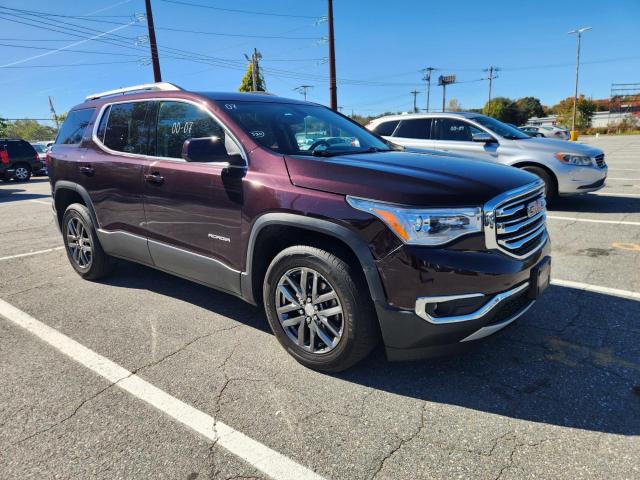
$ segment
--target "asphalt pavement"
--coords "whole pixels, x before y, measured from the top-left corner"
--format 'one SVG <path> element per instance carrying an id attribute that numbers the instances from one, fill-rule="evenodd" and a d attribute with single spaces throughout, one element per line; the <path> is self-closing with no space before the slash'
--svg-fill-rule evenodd
<path id="1" fill-rule="evenodd" d="M 619 136 L 582 139 L 605 150 L 610 172 L 606 187 L 595 194 L 560 200 L 550 208 L 548 225 L 552 242 L 554 284 L 530 312 L 502 332 L 478 343 L 471 351 L 452 358 L 403 363 L 387 363 L 381 348 L 352 370 L 336 375 L 318 374 L 299 365 L 278 345 L 261 311 L 230 296 L 142 266 L 120 261 L 113 275 L 99 282 L 83 281 L 69 265 L 50 208 L 50 190 L 47 178 L 35 177 L 30 183 L 0 183 L 0 299 L 48 335 L 62 334 L 74 341 L 72 346 L 57 348 L 18 324 L 8 306 L 0 309 L 0 479 L 200 479 L 265 478 L 270 470 L 252 454 L 257 444 L 265 447 L 276 465 L 295 465 L 326 479 L 515 479 L 640 478 L 640 136 Z M 78 360 L 80 346 L 99 359 L 107 359 L 171 399 L 152 405 L 149 396 L 95 373 L 102 367 Z M 193 424 L 169 413 L 177 401 L 193 411 L 246 437 L 239 447 L 202 435 Z"/>

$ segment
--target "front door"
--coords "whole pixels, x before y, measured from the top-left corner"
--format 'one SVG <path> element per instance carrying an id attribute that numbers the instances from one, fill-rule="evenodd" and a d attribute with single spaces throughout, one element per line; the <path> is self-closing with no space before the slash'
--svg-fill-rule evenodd
<path id="1" fill-rule="evenodd" d="M 497 150 L 499 146 L 498 142 L 491 143 L 473 142 L 473 135 L 485 132 L 466 121 L 456 118 L 441 117 L 434 120 L 432 128 L 432 142 L 433 148 L 443 151 L 447 151 L 462 155 L 467 155 L 492 161 L 496 161 L 498 156 Z"/>
<path id="2" fill-rule="evenodd" d="M 155 160 L 144 168 L 144 205 L 146 217 L 145 227 L 150 251 L 154 263 L 158 268 L 237 294 L 240 287 L 240 232 L 242 197 L 242 176 L 230 173 L 223 165 L 203 162 L 189 162 L 182 158 L 183 143 L 190 138 L 217 137 L 223 139 L 227 133 L 211 115 L 200 107 L 190 103 L 178 101 L 160 101 L 155 132 Z"/>

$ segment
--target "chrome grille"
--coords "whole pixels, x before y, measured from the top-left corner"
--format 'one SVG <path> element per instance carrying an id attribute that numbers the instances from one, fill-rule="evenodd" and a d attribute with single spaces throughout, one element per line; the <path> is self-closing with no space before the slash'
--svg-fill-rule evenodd
<path id="1" fill-rule="evenodd" d="M 485 233 L 488 247 L 499 249 L 512 256 L 519 258 L 526 257 L 538 249 L 547 240 L 546 223 L 546 205 L 544 193 L 544 185 L 541 181 L 534 184 L 508 192 L 489 202 L 485 207 Z"/>
<path id="2" fill-rule="evenodd" d="M 595 160 L 598 167 L 600 168 L 604 168 L 606 165 L 605 160 L 605 156 L 604 154 L 600 154 L 600 155 L 595 156 Z"/>

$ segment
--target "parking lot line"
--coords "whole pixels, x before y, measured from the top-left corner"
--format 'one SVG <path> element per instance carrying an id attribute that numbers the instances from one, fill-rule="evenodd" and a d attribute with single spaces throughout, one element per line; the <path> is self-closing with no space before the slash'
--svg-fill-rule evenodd
<path id="1" fill-rule="evenodd" d="M 18 258 L 24 257 L 46 253 L 58 250 L 64 249 L 64 246 L 58 246 L 60 247 L 55 247 L 53 248 L 36 251 L 23 253 L 9 256 L 1 257 L 0 256 L 0 261 L 8 260 Z"/>
<path id="2" fill-rule="evenodd" d="M 572 217 L 559 216 L 551 215 L 547 215 L 547 219 L 573 221 L 577 222 L 596 223 L 608 224 L 625 225 L 640 226 L 640 222 L 628 221 L 604 220 L 593 219 Z"/>
<path id="3" fill-rule="evenodd" d="M 640 169 L 635 168 L 637 169 L 619 168 L 613 168 L 609 167 L 608 171 L 629 171 L 640 172 Z"/>
<path id="4" fill-rule="evenodd" d="M 640 300 L 640 292 L 636 292 L 588 284 L 585 283 L 559 279 L 552 279 L 551 284 L 580 290 L 611 295 L 634 300 Z"/>
<path id="5" fill-rule="evenodd" d="M 607 177 L 607 180 L 624 181 L 640 181 L 640 178 L 629 178 L 611 177 Z"/>
<path id="6" fill-rule="evenodd" d="M 33 203 L 42 204 L 46 205 L 51 206 L 51 202 L 49 201 L 50 202 L 40 200 L 30 199 L 29 201 Z"/>
<path id="7" fill-rule="evenodd" d="M 624 197 L 635 198 L 640 197 L 640 194 L 632 194 L 613 192 L 598 191 L 596 192 L 591 192 L 587 194 L 592 195 L 603 196 L 616 197 Z"/>
<path id="8" fill-rule="evenodd" d="M 174 397 L 144 380 L 130 371 L 34 318 L 0 298 L 0 316 L 28 331 L 70 358 L 96 373 L 137 398 L 147 403 L 232 453 L 263 473 L 276 480 L 322 480 L 321 476 L 283 455 Z"/>

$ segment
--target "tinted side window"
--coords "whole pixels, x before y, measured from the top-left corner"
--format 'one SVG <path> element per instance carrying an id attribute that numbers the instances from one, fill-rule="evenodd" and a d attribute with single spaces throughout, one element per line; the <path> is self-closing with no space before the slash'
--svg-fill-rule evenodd
<path id="1" fill-rule="evenodd" d="M 429 139 L 430 137 L 431 119 L 424 118 L 426 119 L 414 119 L 402 120 L 399 125 L 394 134 L 394 137 L 401 137 L 419 139 Z"/>
<path id="2" fill-rule="evenodd" d="M 95 109 L 89 109 L 75 110 L 70 112 L 61 127 L 55 142 L 57 144 L 79 144 L 90 121 L 94 113 Z"/>
<path id="3" fill-rule="evenodd" d="M 474 134 L 481 133 L 481 131 L 468 123 L 457 119 L 447 118 L 443 118 L 437 120 L 438 127 L 436 130 L 436 135 L 433 139 L 451 141 L 472 141 L 472 137 Z"/>
<path id="4" fill-rule="evenodd" d="M 391 121 L 383 122 L 374 127 L 373 131 L 377 134 L 383 136 L 391 136 L 393 132 L 399 123 L 399 120 L 395 120 Z"/>
<path id="5" fill-rule="evenodd" d="M 156 156 L 181 159 L 183 142 L 191 138 L 197 138 L 217 136 L 224 142 L 225 133 L 222 127 L 205 111 L 194 105 L 188 103 L 167 101 L 160 103 L 157 119 L 156 146 Z"/>
<path id="6" fill-rule="evenodd" d="M 113 104 L 108 113 L 106 128 L 104 130 L 104 145 L 113 150 L 128 153 L 141 154 L 145 155 L 150 154 L 148 145 L 149 143 L 149 130 L 148 115 L 151 110 L 150 106 L 152 102 L 131 102 L 133 103 Z"/>

